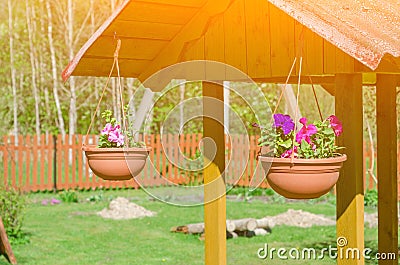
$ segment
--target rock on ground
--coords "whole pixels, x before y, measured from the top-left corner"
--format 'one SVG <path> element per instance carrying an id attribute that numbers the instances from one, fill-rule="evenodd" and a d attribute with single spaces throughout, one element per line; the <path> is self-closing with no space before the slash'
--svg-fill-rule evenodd
<path id="1" fill-rule="evenodd" d="M 116 220 L 131 219 L 154 216 L 156 213 L 148 210 L 143 207 L 131 202 L 127 199 L 122 197 L 118 197 L 110 202 L 109 207 L 104 209 L 96 214 L 104 218 L 114 219 Z"/>

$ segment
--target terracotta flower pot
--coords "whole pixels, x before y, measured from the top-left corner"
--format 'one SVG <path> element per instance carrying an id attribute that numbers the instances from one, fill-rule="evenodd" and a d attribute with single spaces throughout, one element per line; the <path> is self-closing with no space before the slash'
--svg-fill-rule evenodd
<path id="1" fill-rule="evenodd" d="M 345 154 L 341 156 L 323 159 L 294 159 L 292 164 L 290 158 L 277 158 L 261 156 L 259 158 L 266 173 L 267 171 L 267 179 L 272 189 L 284 197 L 292 199 L 310 199 L 317 198 L 329 192 L 331 188 L 335 185 L 339 177 L 339 172 L 344 162 L 347 158 Z"/>
<path id="2" fill-rule="evenodd" d="M 150 148 L 99 148 L 94 145 L 89 145 L 81 147 L 87 157 L 89 166 L 95 175 L 105 180 L 128 180 L 138 175 L 144 167 L 150 150 Z"/>

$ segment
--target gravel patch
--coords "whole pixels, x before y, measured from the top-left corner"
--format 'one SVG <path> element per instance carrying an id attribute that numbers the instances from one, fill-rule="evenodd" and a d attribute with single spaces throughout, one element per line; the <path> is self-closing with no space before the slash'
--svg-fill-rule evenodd
<path id="1" fill-rule="evenodd" d="M 122 197 L 118 197 L 110 202 L 109 207 L 104 209 L 96 214 L 102 217 L 110 219 L 119 220 L 131 219 L 147 217 L 153 217 L 156 213 L 148 210 L 143 207 L 131 202 L 127 199 Z"/>
<path id="2" fill-rule="evenodd" d="M 312 214 L 312 213 L 300 210 L 289 209 L 287 212 L 273 216 L 268 216 L 264 218 L 271 220 L 269 222 L 275 226 L 283 225 L 299 227 L 306 228 L 313 226 L 313 225 L 318 226 L 333 226 L 337 223 L 333 220 L 323 215 Z"/>

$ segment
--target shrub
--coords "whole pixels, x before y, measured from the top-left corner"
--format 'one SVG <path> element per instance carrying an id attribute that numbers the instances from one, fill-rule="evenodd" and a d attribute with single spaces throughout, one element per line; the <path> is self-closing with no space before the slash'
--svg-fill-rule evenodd
<path id="1" fill-rule="evenodd" d="M 378 193 L 376 189 L 371 189 L 373 190 L 368 190 L 365 192 L 364 201 L 364 205 L 367 206 L 371 206 L 376 207 L 378 204 Z"/>
<path id="2" fill-rule="evenodd" d="M 7 234 L 11 242 L 13 242 L 13 239 L 20 239 L 24 237 L 22 230 L 24 215 L 24 210 L 26 206 L 26 200 L 24 196 L 20 192 L 13 188 L 9 187 L 0 187 L 0 214 Z"/>
<path id="3" fill-rule="evenodd" d="M 73 190 L 66 190 L 59 193 L 59 194 L 61 201 L 65 202 L 66 203 L 78 203 L 78 197 L 77 193 Z"/>

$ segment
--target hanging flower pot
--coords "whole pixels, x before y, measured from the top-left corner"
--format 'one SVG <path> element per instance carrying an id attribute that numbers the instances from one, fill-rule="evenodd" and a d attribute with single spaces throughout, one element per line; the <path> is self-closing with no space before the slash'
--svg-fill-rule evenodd
<path id="1" fill-rule="evenodd" d="M 267 174 L 267 180 L 272 189 L 284 197 L 292 199 L 310 199 L 317 198 L 329 192 L 336 183 L 339 177 L 339 172 L 344 162 L 347 158 L 345 154 L 337 157 L 318 159 L 301 159 L 281 158 L 263 156 L 259 156 L 259 160 Z"/>
<path id="2" fill-rule="evenodd" d="M 128 180 L 138 175 L 144 167 L 149 153 L 151 149 L 149 148 L 100 148 L 93 145 L 89 145 L 87 146 L 83 146 L 82 149 L 87 157 L 89 166 L 95 175 L 105 180 Z"/>
<path id="3" fill-rule="evenodd" d="M 104 120 L 106 124 L 100 133 L 98 145 L 83 145 L 82 148 L 87 158 L 89 166 L 95 175 L 105 180 L 128 180 L 138 175 L 144 167 L 149 153 L 151 149 L 144 147 L 144 144 L 135 141 L 134 136 L 136 132 L 132 131 L 132 121 L 126 118 L 130 115 L 129 105 L 124 106 L 123 97 L 123 91 L 120 73 L 119 69 L 118 56 L 121 44 L 121 40 L 118 40 L 114 56 L 114 62 L 111 68 L 110 73 L 89 126 L 86 136 L 86 140 L 93 124 L 102 99 L 105 93 L 115 67 L 117 71 L 117 90 L 119 95 L 117 96 L 118 104 L 121 108 L 122 120 L 122 126 L 114 116 L 111 110 L 106 110 L 101 113 L 101 116 Z"/>

